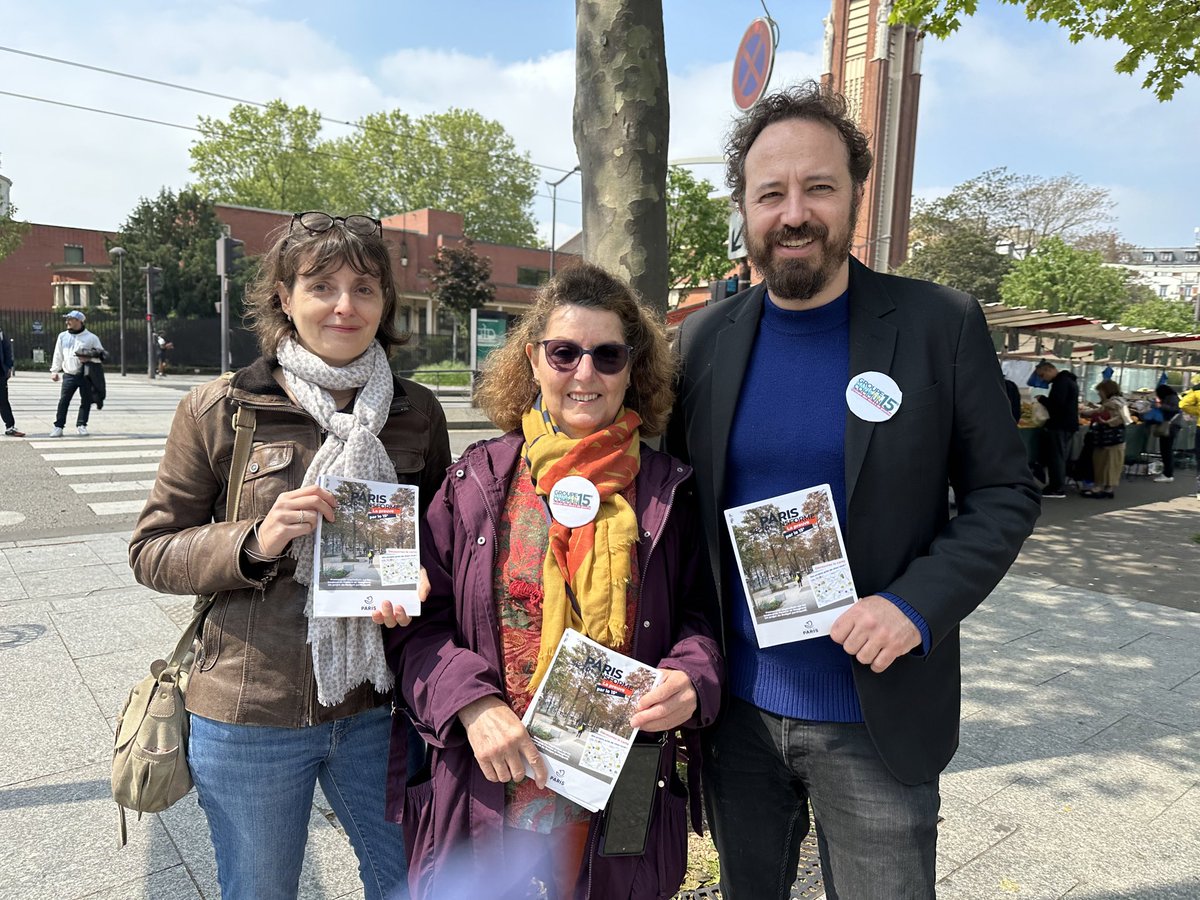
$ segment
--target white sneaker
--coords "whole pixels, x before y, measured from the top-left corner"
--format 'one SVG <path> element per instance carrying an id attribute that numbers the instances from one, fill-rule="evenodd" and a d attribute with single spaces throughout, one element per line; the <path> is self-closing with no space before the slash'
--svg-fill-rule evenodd
<path id="1" fill-rule="evenodd" d="M 88 430 L 86 426 L 81 425 L 77 427 L 77 434 L 80 436 L 88 436 L 89 434 Z"/>
<path id="2" fill-rule="evenodd" d="M 63 437 L 63 429 L 60 427 L 54 427 L 49 434 L 49 437 Z"/>
<path id="3" fill-rule="evenodd" d="M 1159 475 L 1152 480 L 1156 483 L 1172 483 L 1174 480 L 1173 476 L 1169 476 Z"/>

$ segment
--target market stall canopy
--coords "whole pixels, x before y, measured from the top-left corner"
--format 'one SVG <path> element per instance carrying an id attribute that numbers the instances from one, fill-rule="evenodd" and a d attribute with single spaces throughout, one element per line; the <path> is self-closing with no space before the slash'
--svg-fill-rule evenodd
<path id="1" fill-rule="evenodd" d="M 1076 314 L 1007 306 L 1000 303 L 982 303 L 989 328 L 997 338 L 997 349 L 1010 354 L 1035 356 L 1052 355 L 1064 358 L 1116 359 L 1147 364 L 1193 367 L 1200 365 L 1200 332 L 1178 333 L 1105 322 Z"/>

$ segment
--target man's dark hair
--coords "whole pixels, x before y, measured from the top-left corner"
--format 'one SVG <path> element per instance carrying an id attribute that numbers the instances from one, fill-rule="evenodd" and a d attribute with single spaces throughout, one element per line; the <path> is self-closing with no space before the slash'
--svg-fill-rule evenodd
<path id="1" fill-rule="evenodd" d="M 766 127 L 777 122 L 797 119 L 825 123 L 836 130 L 847 148 L 850 175 L 856 189 L 864 184 L 871 169 L 872 157 L 867 138 L 849 115 L 847 102 L 842 95 L 825 88 L 815 81 L 809 80 L 766 96 L 735 122 L 726 142 L 726 184 L 730 188 L 733 201 L 740 208 L 744 207 L 745 186 L 745 159 L 752 145 Z"/>

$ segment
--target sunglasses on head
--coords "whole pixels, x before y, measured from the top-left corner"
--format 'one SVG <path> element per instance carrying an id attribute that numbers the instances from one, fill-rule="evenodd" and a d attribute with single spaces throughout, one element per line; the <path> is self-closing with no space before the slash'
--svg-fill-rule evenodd
<path id="1" fill-rule="evenodd" d="M 573 372 L 584 355 L 589 355 L 597 372 L 607 375 L 615 375 L 623 371 L 629 363 L 632 346 L 618 343 L 607 343 L 598 345 L 591 349 L 586 349 L 572 341 L 560 339 L 551 339 L 537 342 L 543 347 L 547 363 L 554 369 L 561 372 Z"/>
<path id="2" fill-rule="evenodd" d="M 340 222 L 347 232 L 360 236 L 382 235 L 382 224 L 380 220 L 364 215 L 335 216 L 319 211 L 296 212 L 292 218 L 289 229 L 289 235 L 298 224 L 308 232 L 315 235 L 327 232 Z"/>

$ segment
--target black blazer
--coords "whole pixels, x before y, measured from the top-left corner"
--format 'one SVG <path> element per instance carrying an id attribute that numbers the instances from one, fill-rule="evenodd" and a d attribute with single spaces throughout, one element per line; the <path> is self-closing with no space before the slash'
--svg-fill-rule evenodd
<path id="1" fill-rule="evenodd" d="M 927 657 L 909 653 L 878 675 L 854 660 L 854 677 L 868 729 L 886 765 L 900 781 L 911 784 L 929 782 L 945 768 L 957 748 L 960 698 L 959 623 L 984 600 L 1008 569 L 1039 515 L 1040 498 L 1008 406 L 1001 372 L 979 303 L 967 294 L 924 282 L 879 274 L 850 259 L 850 374 L 880 371 L 893 377 L 904 395 L 899 411 L 887 422 L 869 423 L 848 412 L 844 431 L 848 521 L 843 524 L 850 563 L 860 596 L 890 590 L 915 608 L 930 626 L 933 647 Z M 721 511 L 728 434 L 763 307 L 764 287 L 759 285 L 688 317 L 678 334 L 682 365 L 675 408 L 667 438 L 667 450 L 694 466 L 709 555 L 721 596 L 723 616 L 727 613 L 721 549 L 728 539 Z M 954 486 L 959 515 L 949 516 L 947 484 Z M 807 487 L 800 470 L 795 489 Z"/>

